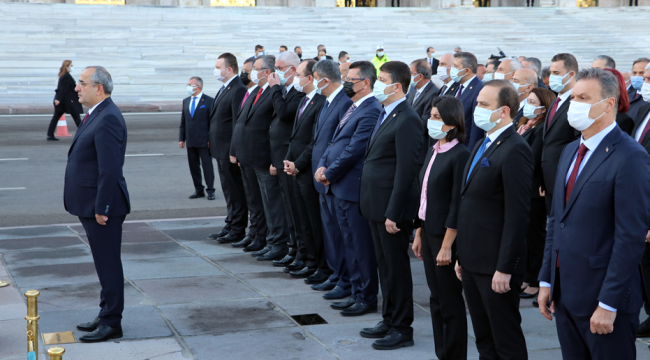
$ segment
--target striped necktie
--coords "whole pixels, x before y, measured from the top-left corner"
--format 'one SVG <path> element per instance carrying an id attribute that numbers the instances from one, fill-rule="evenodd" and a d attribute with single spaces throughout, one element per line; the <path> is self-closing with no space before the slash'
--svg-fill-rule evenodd
<path id="1" fill-rule="evenodd" d="M 340 122 L 339 125 L 339 129 L 342 128 L 342 127 L 349 118 L 354 111 L 357 107 L 356 104 L 353 103 L 352 105 L 345 114 L 343 118 Z"/>

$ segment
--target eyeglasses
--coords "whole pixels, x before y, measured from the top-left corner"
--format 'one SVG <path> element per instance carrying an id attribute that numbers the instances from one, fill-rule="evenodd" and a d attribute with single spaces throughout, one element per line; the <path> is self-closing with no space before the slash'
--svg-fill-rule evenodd
<path id="1" fill-rule="evenodd" d="M 258 71 L 268 70 L 268 68 L 261 68 L 257 69 L 253 68 L 252 70 L 256 71 L 260 72 Z"/>
<path id="2" fill-rule="evenodd" d="M 98 85 L 98 83 L 90 82 L 85 82 L 81 80 L 79 80 L 78 83 L 83 87 L 87 86 L 85 85 L 90 85 L 94 86 Z"/>
<path id="3" fill-rule="evenodd" d="M 362 81 L 368 79 L 366 78 L 354 78 L 346 77 L 345 76 L 344 81 L 348 82 L 352 82 L 353 80 L 356 81 Z"/>

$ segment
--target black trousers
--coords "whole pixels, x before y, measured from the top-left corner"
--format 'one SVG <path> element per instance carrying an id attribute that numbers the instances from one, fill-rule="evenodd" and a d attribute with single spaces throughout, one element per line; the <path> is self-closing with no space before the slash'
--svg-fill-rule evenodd
<path id="1" fill-rule="evenodd" d="M 444 239 L 444 235 L 440 236 L 428 234 L 423 226 L 421 233 L 422 247 L 422 253 L 427 283 L 431 293 L 430 298 L 430 307 L 436 356 L 441 360 L 467 359 L 467 324 L 465 304 L 462 294 L 462 284 L 455 275 L 454 267 L 457 259 L 456 246 L 452 246 L 451 264 L 446 266 L 438 266 L 436 260 Z"/>
<path id="2" fill-rule="evenodd" d="M 261 192 L 257 179 L 254 168 L 245 164 L 241 164 L 240 168 L 245 191 L 247 206 L 250 213 L 250 222 L 249 235 L 253 238 L 260 242 L 265 243 L 268 232 Z"/>
<path id="3" fill-rule="evenodd" d="M 523 275 L 512 275 L 510 283 L 511 290 L 503 294 L 496 293 L 492 289 L 493 274 L 481 274 L 468 271 L 463 267 L 462 274 L 462 284 L 470 314 L 476 339 L 476 345 L 481 359 L 492 360 L 524 360 L 528 359 L 526 343 L 521 327 L 521 315 L 519 311 L 519 290 L 523 280 Z"/>
<path id="4" fill-rule="evenodd" d="M 396 7 L 400 7 L 400 0 L 391 0 L 391 6 L 393 7 L 398 6 Z M 397 5 L 395 5 L 395 2 L 397 2 Z"/>
<path id="5" fill-rule="evenodd" d="M 344 5 L 346 7 L 351 7 L 352 1 L 353 0 L 345 0 Z"/>
<path id="6" fill-rule="evenodd" d="M 412 324 L 414 317 L 413 306 L 413 289 L 411 273 L 410 260 L 408 253 L 410 247 L 409 238 L 414 226 L 410 222 L 398 223 L 397 227 L 401 230 L 395 234 L 391 234 L 386 231 L 384 222 L 369 221 L 377 259 L 377 264 L 379 271 L 379 279 L 383 298 L 382 313 L 384 323 L 405 336 L 412 336 L 413 332 Z"/>
<path id="7" fill-rule="evenodd" d="M 309 266 L 313 264 L 319 271 L 325 274 L 331 274 L 331 271 L 327 265 L 324 249 L 323 231 L 319 200 L 319 195 L 314 187 L 312 178 L 310 174 L 298 174 L 295 178 L 295 187 L 294 187 L 296 202 L 296 206 L 300 221 L 300 226 L 304 235 L 303 239 L 298 245 L 298 254 L 304 254 L 306 260 Z"/>
<path id="8" fill-rule="evenodd" d="M 300 245 L 304 240 L 304 236 L 302 228 L 300 225 L 300 219 L 298 213 L 295 186 L 296 188 L 295 177 L 287 174 L 283 170 L 283 162 L 275 165 L 277 172 L 277 176 L 280 184 L 285 215 L 289 229 L 290 237 L 288 244 L 291 249 L 291 255 L 295 255 L 299 259 L 304 260 L 306 255 L 303 248 L 303 252 L 299 254 L 298 249 L 302 246 Z"/>
<path id="9" fill-rule="evenodd" d="M 228 214 L 226 220 L 228 230 L 234 234 L 240 235 L 245 233 L 248 222 L 248 209 L 246 201 L 246 196 L 240 168 L 237 164 L 233 164 L 228 160 L 216 159 L 221 185 L 227 205 Z"/>
<path id="10" fill-rule="evenodd" d="M 644 308 L 647 315 L 650 315 L 650 243 L 646 243 L 646 247 L 641 261 L 642 273 L 644 281 L 645 291 Z"/>
<path id="11" fill-rule="evenodd" d="M 629 4 L 631 4 L 628 6 L 638 6 L 638 0 L 630 0 Z"/>
<path id="12" fill-rule="evenodd" d="M 268 167 L 262 168 L 254 168 L 257 178 L 262 198 L 267 227 L 268 227 L 267 244 L 272 244 L 274 248 L 282 248 L 287 247 L 290 236 L 289 228 L 282 197 L 282 192 L 277 175 L 271 175 Z"/>
<path id="13" fill-rule="evenodd" d="M 47 132 L 47 136 L 49 137 L 53 137 L 57 126 L 58 121 L 65 112 L 55 110 L 54 114 L 49 124 Z M 78 129 L 79 125 L 80 127 L 81 121 L 80 117 L 78 113 L 70 113 Z"/>
<path id="14" fill-rule="evenodd" d="M 528 282 L 530 287 L 538 287 L 539 283 L 537 279 L 542 265 L 543 259 L 546 236 L 547 214 L 545 200 L 544 198 L 534 198 L 531 200 L 530 219 L 526 234 L 527 244 L 527 264 L 526 271 L 524 275 L 524 282 Z"/>
<path id="15" fill-rule="evenodd" d="M 100 311 L 98 315 L 102 324 L 112 327 L 119 327 L 121 324 L 122 314 L 124 307 L 124 279 L 121 256 L 122 225 L 126 216 L 109 217 L 105 225 L 99 225 L 94 217 L 92 218 L 78 217 L 86 232 L 94 261 L 95 266 L 101 287 L 100 298 Z"/>
<path id="16" fill-rule="evenodd" d="M 202 184 L 201 171 L 201 166 L 203 169 L 207 193 L 212 193 L 215 191 L 214 186 L 214 173 L 212 161 L 212 158 L 207 147 L 188 147 L 187 149 L 189 168 L 196 192 L 201 192 L 205 189 Z"/>

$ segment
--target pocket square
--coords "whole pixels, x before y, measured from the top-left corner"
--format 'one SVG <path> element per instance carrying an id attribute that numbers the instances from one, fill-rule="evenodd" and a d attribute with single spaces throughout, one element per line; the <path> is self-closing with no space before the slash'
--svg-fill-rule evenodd
<path id="1" fill-rule="evenodd" d="M 483 158 L 481 162 L 480 167 L 490 167 L 490 164 L 488 158 Z"/>
<path id="2" fill-rule="evenodd" d="M 205 108 L 205 105 L 203 105 L 199 108 Z"/>

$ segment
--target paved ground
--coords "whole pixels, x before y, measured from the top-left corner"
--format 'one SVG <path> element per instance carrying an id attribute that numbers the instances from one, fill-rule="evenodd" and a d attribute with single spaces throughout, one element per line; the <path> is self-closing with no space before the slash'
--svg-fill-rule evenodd
<path id="1" fill-rule="evenodd" d="M 363 327 L 374 325 L 381 317 L 378 313 L 356 318 L 344 318 L 329 307 L 329 303 L 300 280 L 292 279 L 266 262 L 259 262 L 237 249 L 205 240 L 205 235 L 220 230 L 224 218 L 211 219 L 135 222 L 126 224 L 123 239 L 123 259 L 125 274 L 124 338 L 119 341 L 100 344 L 66 344 L 65 360 L 110 359 L 130 360 L 221 359 L 435 359 L 428 303 L 429 292 L 425 282 L 422 262 L 412 259 L 414 289 L 415 347 L 383 353 L 370 348 L 372 340 L 360 338 L 358 331 Z M 0 359 L 25 359 L 25 303 L 22 294 L 28 289 L 37 289 L 42 293 L 39 298 L 40 328 L 44 333 L 74 330 L 77 323 L 96 317 L 99 287 L 83 229 L 79 225 L 0 229 L 0 280 L 12 282 L 10 287 L 0 289 Z M 530 359 L 561 359 L 554 323 L 542 318 L 529 300 L 520 302 Z M 289 316 L 314 313 L 321 315 L 328 323 L 322 325 L 300 326 Z M 648 339 L 637 343 L 638 359 L 647 359 L 650 353 L 647 347 Z M 470 325 L 468 358 L 478 358 Z M 84 333 L 76 331 L 77 338 Z"/>
<path id="2" fill-rule="evenodd" d="M 0 227 L 69 223 L 79 221 L 65 211 L 62 200 L 64 176 L 68 150 L 73 137 L 64 138 L 59 142 L 46 142 L 46 132 L 51 116 L 28 115 L 0 116 Z M 132 202 L 132 212 L 128 219 L 151 219 L 199 217 L 225 215 L 225 203 L 216 174 L 217 199 L 213 202 L 203 199 L 189 200 L 188 196 L 194 192 L 185 150 L 178 147 L 178 127 L 180 123 L 180 113 L 154 113 L 150 114 L 125 114 L 128 131 L 128 141 L 124 171 Z M 73 136 L 77 126 L 68 115 L 68 129 Z"/>

